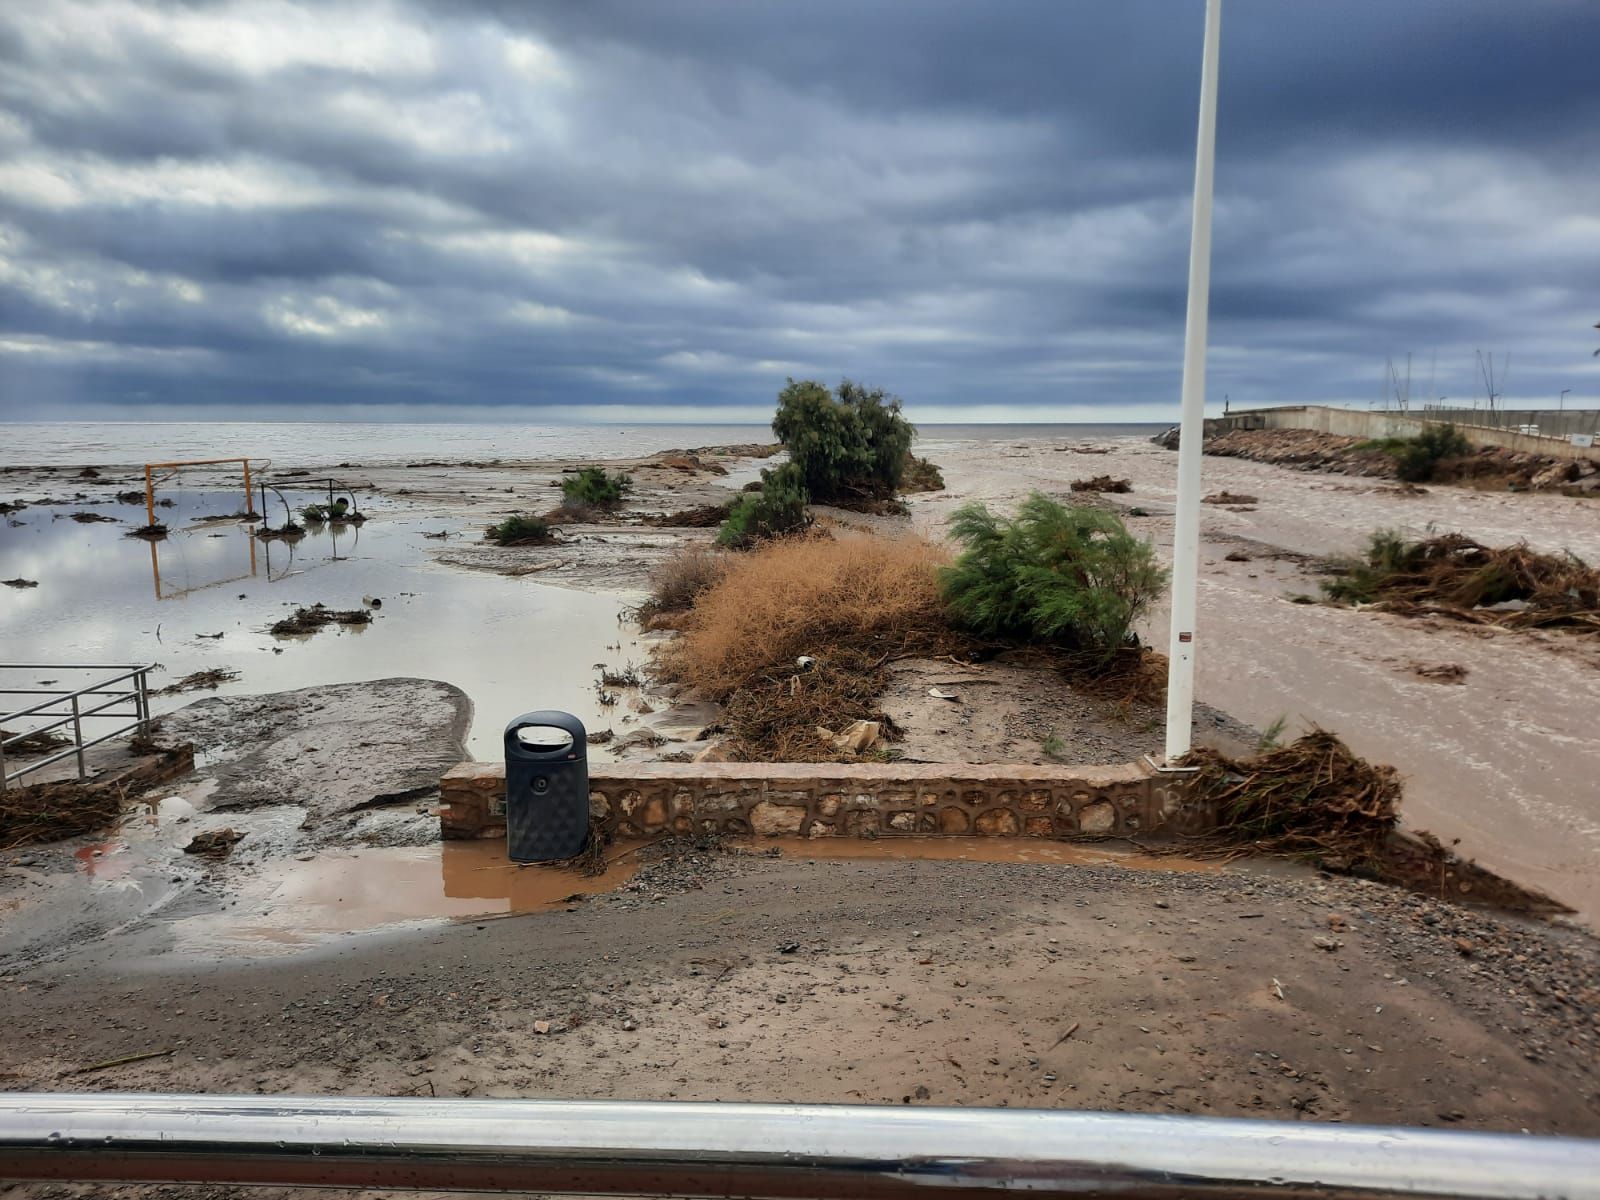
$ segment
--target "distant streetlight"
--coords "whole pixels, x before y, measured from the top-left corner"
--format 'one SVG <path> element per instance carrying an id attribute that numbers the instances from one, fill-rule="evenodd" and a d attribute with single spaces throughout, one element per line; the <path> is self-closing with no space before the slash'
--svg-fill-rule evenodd
<path id="1" fill-rule="evenodd" d="M 1202 458 L 1218 67 L 1222 0 L 1207 0 L 1199 109 L 1184 361 L 1172 576 L 1165 756 L 1169 765 L 1191 749 Z"/>
<path id="2" fill-rule="evenodd" d="M 1560 391 L 1558 398 L 1558 411 L 1564 411 L 1564 399 L 1565 395 L 1569 394 L 1572 389 L 1568 388 Z"/>

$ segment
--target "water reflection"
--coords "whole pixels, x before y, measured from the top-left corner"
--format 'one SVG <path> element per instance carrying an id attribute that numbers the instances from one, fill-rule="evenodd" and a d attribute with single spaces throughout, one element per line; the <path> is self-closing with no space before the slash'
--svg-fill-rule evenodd
<path id="1" fill-rule="evenodd" d="M 177 598 L 194 591 L 217 586 L 257 575 L 258 571 L 256 538 L 250 537 L 245 539 L 248 546 L 248 569 L 238 574 L 223 578 L 176 588 L 168 591 L 163 588 L 160 560 L 163 542 L 153 540 L 149 542 L 151 570 L 155 597 L 158 601 Z M 267 565 L 270 571 L 270 558 Z"/>
<path id="2" fill-rule="evenodd" d="M 541 583 L 435 565 L 423 532 L 464 527 L 437 517 L 411 518 L 404 509 L 370 510 L 367 524 L 310 526 L 297 541 L 260 542 L 249 525 L 203 518 L 237 507 L 232 493 L 185 497 L 164 516 L 174 531 L 156 544 L 123 536 L 132 522 L 83 524 L 66 519 L 70 508 L 35 506 L 18 513 L 16 525 L 0 525 L 0 577 L 38 580 L 34 589 L 0 589 L 0 655 L 15 662 L 156 662 L 166 669 L 155 685 L 218 666 L 242 673 L 221 694 L 264 692 L 407 675 L 443 680 L 463 689 L 476 706 L 469 748 L 480 757 L 499 756 L 499 731 L 510 717 L 533 708 L 560 708 L 574 713 L 592 729 L 607 729 L 620 717 L 596 702 L 594 663 L 638 663 L 646 657 L 615 596 L 574 591 Z M 360 607 L 368 596 L 383 602 L 365 636 L 337 627 L 300 639 L 273 638 L 267 627 L 299 606 Z M 157 712 L 190 702 L 192 695 L 158 698 Z M 84 504 L 126 518 L 128 507 Z"/>
<path id="3" fill-rule="evenodd" d="M 563 865 L 519 866 L 508 859 L 501 839 L 323 853 L 312 859 L 276 864 L 270 875 L 257 876 L 242 885 L 236 905 L 225 910 L 177 920 L 172 925 L 180 946 L 191 951 L 230 947 L 252 953 L 268 947 L 310 946 L 332 935 L 367 931 L 422 921 L 509 915 L 547 910 L 577 898 L 613 891 L 627 882 L 639 869 L 634 845 L 613 846 L 606 872 L 592 876 Z"/>

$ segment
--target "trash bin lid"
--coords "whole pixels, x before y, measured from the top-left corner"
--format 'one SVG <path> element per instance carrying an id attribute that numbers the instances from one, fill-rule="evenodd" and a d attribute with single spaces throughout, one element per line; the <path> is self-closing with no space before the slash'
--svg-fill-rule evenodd
<path id="1" fill-rule="evenodd" d="M 571 747 L 574 741 L 574 736 L 569 730 L 550 725 L 531 725 L 521 727 L 516 730 L 516 737 L 519 743 L 531 750 L 545 752 L 559 751 Z"/>

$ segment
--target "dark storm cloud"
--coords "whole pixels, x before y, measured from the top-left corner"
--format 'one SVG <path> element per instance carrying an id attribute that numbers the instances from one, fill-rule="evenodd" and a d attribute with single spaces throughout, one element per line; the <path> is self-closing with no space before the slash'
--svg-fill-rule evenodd
<path id="1" fill-rule="evenodd" d="M 69 0 L 0 12 L 0 414 L 231 404 L 251 413 L 313 405 L 527 406 L 681 417 L 763 411 L 786 374 L 864 377 L 895 388 L 924 420 L 978 413 L 1159 415 L 1173 407 L 1181 343 L 1201 7 L 1199 0 L 741 3 L 190 3 Z M 1515 350 L 1514 394 L 1600 391 L 1590 326 L 1600 317 L 1599 19 L 1582 0 L 1353 2 L 1229 0 L 1223 36 L 1211 394 L 1246 401 L 1375 400 L 1385 355 L 1435 356 L 1437 390 L 1467 396 L 1474 347 Z"/>

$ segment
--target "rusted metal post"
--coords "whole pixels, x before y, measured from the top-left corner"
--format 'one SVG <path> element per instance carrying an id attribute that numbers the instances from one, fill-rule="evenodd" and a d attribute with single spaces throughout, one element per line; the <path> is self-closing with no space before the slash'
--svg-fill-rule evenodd
<path id="1" fill-rule="evenodd" d="M 79 696 L 75 694 L 71 698 L 74 737 L 79 781 L 87 778 L 86 764 L 83 746 L 83 735 L 81 721 Z"/>
<path id="2" fill-rule="evenodd" d="M 147 515 L 147 527 L 153 528 L 156 523 L 154 511 L 153 484 L 152 469 L 151 464 L 145 464 L 144 468 L 146 487 Z"/>
<path id="3" fill-rule="evenodd" d="M 250 460 L 246 458 L 242 460 L 245 498 L 245 511 L 247 515 L 251 512 L 253 508 Z"/>

